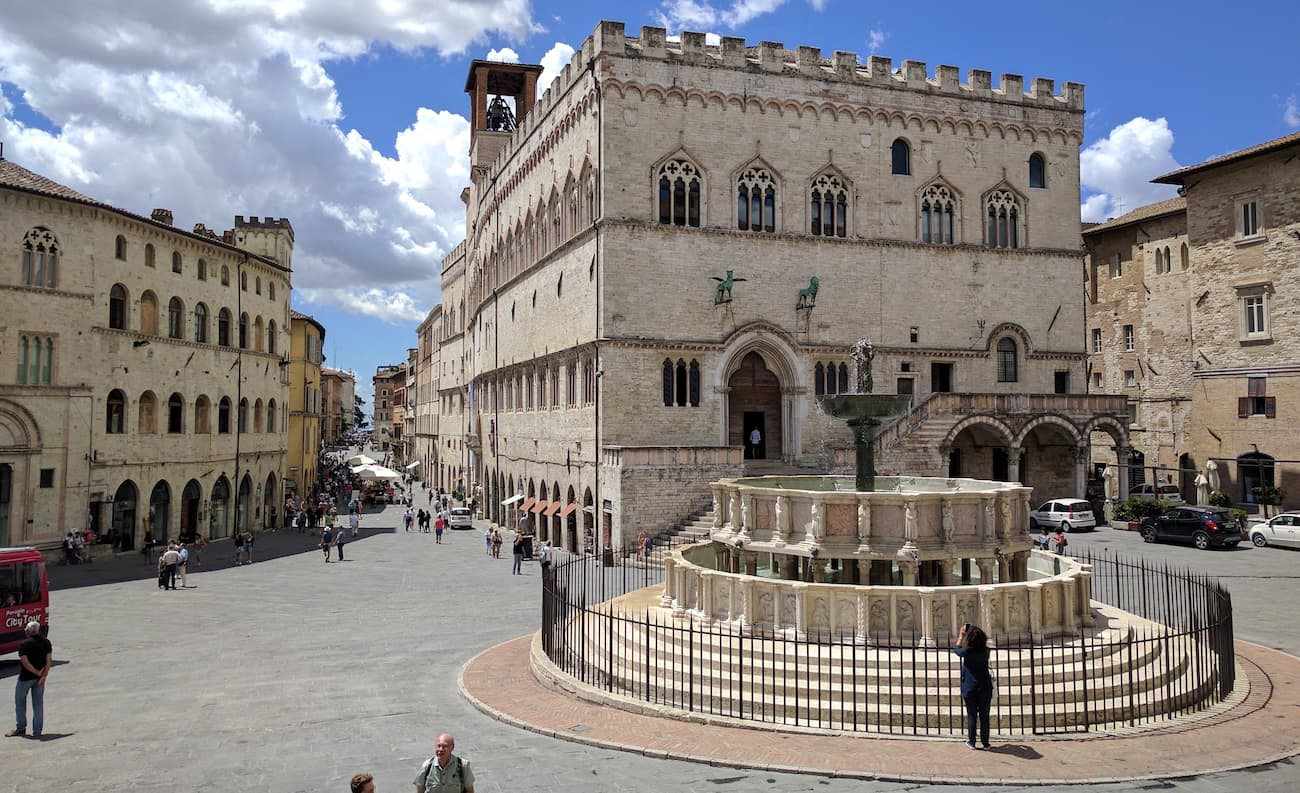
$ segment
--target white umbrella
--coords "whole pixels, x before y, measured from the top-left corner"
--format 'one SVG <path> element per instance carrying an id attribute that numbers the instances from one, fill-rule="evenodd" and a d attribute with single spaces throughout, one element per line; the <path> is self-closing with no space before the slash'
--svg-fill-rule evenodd
<path id="1" fill-rule="evenodd" d="M 372 464 L 358 466 L 351 469 L 353 473 L 363 480 L 388 480 L 393 481 L 402 479 L 402 474 L 391 469 L 377 465 Z"/>
<path id="2" fill-rule="evenodd" d="M 353 466 L 376 465 L 377 461 L 363 454 L 357 454 L 347 459 L 347 463 Z"/>
<path id="3" fill-rule="evenodd" d="M 1218 464 L 1213 460 L 1209 460 L 1206 466 L 1206 472 L 1208 480 L 1208 484 L 1211 491 L 1216 491 L 1220 490 L 1220 476 L 1218 470 Z"/>

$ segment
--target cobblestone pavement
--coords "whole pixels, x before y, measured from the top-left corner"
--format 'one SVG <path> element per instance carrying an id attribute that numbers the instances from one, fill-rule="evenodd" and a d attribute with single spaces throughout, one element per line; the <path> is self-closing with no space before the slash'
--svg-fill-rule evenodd
<path id="1" fill-rule="evenodd" d="M 380 792 L 406 791 L 440 730 L 454 731 L 460 753 L 474 763 L 480 793 L 546 791 L 908 791 L 932 787 L 740 770 L 654 758 L 560 741 L 502 724 L 477 711 L 457 692 L 457 671 L 478 652 L 536 629 L 540 580 L 536 563 L 526 563 L 524 576 L 510 576 L 510 559 L 487 559 L 479 532 L 449 532 L 441 546 L 430 535 L 400 531 L 400 509 L 392 506 L 364 523 L 365 540 L 347 545 L 348 562 L 324 564 L 318 551 L 286 555 L 245 566 L 195 572 L 190 590 L 159 592 L 150 578 L 62 589 L 52 596 L 52 636 L 57 660 L 46 698 L 46 740 L 4 739 L 0 744 L 0 791 L 76 793 L 94 791 L 273 793 L 345 791 L 348 777 L 361 769 L 375 774 Z M 1222 575 L 1234 592 L 1239 637 L 1300 654 L 1300 641 L 1291 629 L 1299 555 L 1275 549 L 1204 553 L 1168 546 L 1144 546 L 1134 534 L 1105 531 L 1073 539 L 1076 546 L 1097 543 Z M 1090 788 L 1101 791 L 1169 790 L 1178 793 L 1300 790 L 1300 770 L 1285 761 L 1249 771 Z M 11 686 L 18 666 L 12 656 L 0 661 L 0 679 Z"/>

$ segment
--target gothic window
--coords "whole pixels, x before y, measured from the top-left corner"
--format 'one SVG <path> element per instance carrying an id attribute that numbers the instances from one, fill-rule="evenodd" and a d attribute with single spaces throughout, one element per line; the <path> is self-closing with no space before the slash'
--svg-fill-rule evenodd
<path id="1" fill-rule="evenodd" d="M 737 228 L 743 230 L 775 232 L 775 205 L 776 195 L 774 179 L 766 170 L 760 167 L 751 167 L 744 170 L 738 179 L 737 196 Z"/>
<path id="2" fill-rule="evenodd" d="M 254 331 L 253 335 L 254 349 L 260 352 L 264 350 L 264 327 L 262 318 L 259 316 L 255 318 L 253 327 Z"/>
<path id="3" fill-rule="evenodd" d="M 269 320 L 267 326 L 267 352 L 273 354 L 277 354 L 277 326 L 274 320 Z"/>
<path id="4" fill-rule="evenodd" d="M 663 404 L 667 407 L 689 405 L 696 408 L 700 403 L 700 369 L 698 361 L 693 359 L 689 364 L 683 359 L 679 359 L 675 362 L 666 358 L 662 365 Z"/>
<path id="5" fill-rule="evenodd" d="M 221 269 L 220 282 L 222 286 L 230 286 L 230 278 L 228 266 L 223 265 Z"/>
<path id="6" fill-rule="evenodd" d="M 194 408 L 194 434 L 208 434 L 210 431 L 210 402 L 206 396 L 201 395 L 196 400 Z"/>
<path id="7" fill-rule="evenodd" d="M 125 237 L 122 235 L 117 235 L 115 239 L 115 258 L 119 260 L 125 260 L 127 255 L 127 245 Z"/>
<path id="8" fill-rule="evenodd" d="M 998 341 L 996 349 L 997 369 L 997 380 L 1001 383 L 1018 381 L 1017 362 L 1017 345 L 1013 339 L 1005 337 Z"/>
<path id="9" fill-rule="evenodd" d="M 691 360 L 689 367 L 689 404 L 693 407 L 698 407 L 700 404 L 700 366 L 697 360 Z"/>
<path id="10" fill-rule="evenodd" d="M 247 313 L 242 313 L 239 318 L 238 333 L 238 346 L 242 349 L 247 349 L 249 338 L 249 318 Z"/>
<path id="11" fill-rule="evenodd" d="M 1017 197 L 1008 190 L 1000 189 L 990 194 L 987 201 L 987 236 L 986 243 L 989 247 L 1004 248 L 1019 248 L 1019 231 L 1020 211 Z"/>
<path id="12" fill-rule="evenodd" d="M 219 402 L 218 409 L 218 434 L 229 434 L 231 430 L 230 426 L 231 418 L 231 402 L 229 398 L 223 396 Z"/>
<path id="13" fill-rule="evenodd" d="M 109 302 L 109 313 L 108 322 L 111 329 L 126 329 L 127 295 L 125 287 L 120 284 L 116 284 L 110 289 Z"/>
<path id="14" fill-rule="evenodd" d="M 700 227 L 702 183 L 700 172 L 694 164 L 684 159 L 675 159 L 667 162 L 659 169 L 658 192 L 659 223 L 695 227 Z"/>
<path id="15" fill-rule="evenodd" d="M 110 434 L 122 434 L 124 430 L 124 418 L 126 402 L 124 393 L 120 390 L 114 389 L 109 393 L 106 403 L 106 420 L 105 433 Z"/>
<path id="16" fill-rule="evenodd" d="M 158 335 L 158 308 L 156 296 L 151 292 L 147 291 L 142 294 L 140 302 L 140 332 L 147 335 Z"/>
<path id="17" fill-rule="evenodd" d="M 146 244 L 145 249 L 145 266 L 152 268 L 156 267 L 156 252 L 154 246 L 151 244 Z"/>
<path id="18" fill-rule="evenodd" d="M 941 183 L 935 183 L 926 188 L 921 194 L 920 213 L 920 224 L 921 240 L 926 243 L 943 244 L 955 244 L 955 218 L 957 211 L 955 196 L 949 187 Z"/>
<path id="19" fill-rule="evenodd" d="M 277 409 L 276 400 L 273 398 L 268 401 L 266 416 L 266 432 L 271 433 L 276 432 L 276 415 Z"/>
<path id="20" fill-rule="evenodd" d="M 1180 265 L 1182 270 L 1188 269 L 1189 265 L 1189 251 L 1187 243 L 1182 243 L 1180 251 Z"/>
<path id="21" fill-rule="evenodd" d="M 533 378 L 532 374 L 527 374 L 524 379 L 523 395 L 525 399 L 525 408 L 529 410 L 533 409 Z"/>
<path id="22" fill-rule="evenodd" d="M 1164 257 L 1162 249 L 1156 247 L 1155 254 L 1155 270 L 1158 275 L 1164 272 Z"/>
<path id="23" fill-rule="evenodd" d="M 841 363 L 838 368 L 838 393 L 848 393 L 848 369 L 846 364 Z"/>
<path id="24" fill-rule="evenodd" d="M 262 401 L 259 397 L 255 402 L 253 408 L 253 433 L 262 433 L 263 424 L 264 406 Z"/>
<path id="25" fill-rule="evenodd" d="M 196 273 L 198 280 L 205 281 L 207 280 L 207 264 L 204 259 L 200 258 L 197 263 Z"/>
<path id="26" fill-rule="evenodd" d="M 207 343 L 208 339 L 208 310 L 205 304 L 201 303 L 196 303 L 194 311 L 194 341 L 200 343 Z"/>
<path id="27" fill-rule="evenodd" d="M 248 432 L 249 404 L 247 398 L 240 399 L 237 420 L 237 432 L 243 434 Z"/>
<path id="28" fill-rule="evenodd" d="M 142 434 L 153 434 L 157 432 L 156 425 L 156 418 L 157 400 L 152 391 L 146 391 L 140 398 L 138 408 L 138 432 Z"/>
<path id="29" fill-rule="evenodd" d="M 676 364 L 675 371 L 675 401 L 677 406 L 685 406 L 687 403 L 687 368 L 684 360 L 679 359 Z"/>
<path id="30" fill-rule="evenodd" d="M 268 291 L 268 296 L 270 300 L 274 301 L 276 296 L 275 283 L 272 281 L 268 281 L 267 287 Z"/>
<path id="31" fill-rule="evenodd" d="M 240 285 L 241 291 L 248 291 L 248 284 L 247 273 L 240 271 Z"/>
<path id="32" fill-rule="evenodd" d="M 537 380 L 537 405 L 539 409 L 544 409 L 547 407 L 546 394 L 546 374 L 544 370 L 538 373 Z"/>
<path id="33" fill-rule="evenodd" d="M 1032 153 L 1029 159 L 1028 164 L 1029 187 L 1034 188 L 1046 188 L 1046 166 L 1045 159 L 1041 153 Z"/>
<path id="34" fill-rule="evenodd" d="M 183 425 L 183 415 L 184 401 L 180 394 L 174 392 L 170 397 L 168 403 L 167 433 L 172 434 L 181 434 L 184 432 Z"/>
<path id="35" fill-rule="evenodd" d="M 818 362 L 815 367 L 814 378 L 816 396 L 822 396 L 826 394 L 825 383 L 825 368 L 822 363 Z"/>
<path id="36" fill-rule="evenodd" d="M 183 273 L 183 266 L 181 254 L 178 252 L 173 252 L 172 259 L 172 272 L 178 274 Z"/>
<path id="37" fill-rule="evenodd" d="M 55 288 L 57 265 L 60 249 L 57 241 L 51 232 L 43 227 L 34 227 L 26 233 L 23 242 L 21 255 L 22 271 L 22 282 L 23 286 Z"/>
<path id="38" fill-rule="evenodd" d="M 227 308 L 223 308 L 219 311 L 217 325 L 217 345 L 230 347 L 231 313 Z"/>
<path id="39" fill-rule="evenodd" d="M 18 361 L 16 379 L 17 384 L 21 385 L 27 383 L 27 374 L 29 363 L 29 340 L 27 336 L 21 336 L 18 352 L 19 356 Z"/>
<path id="40" fill-rule="evenodd" d="M 566 405 L 572 407 L 576 405 L 577 398 L 576 379 L 576 362 L 571 361 L 566 367 Z"/>
<path id="41" fill-rule="evenodd" d="M 1172 265 L 1171 250 L 1167 245 L 1163 250 L 1164 266 L 1164 272 L 1168 273 L 1172 271 Z"/>
<path id="42" fill-rule="evenodd" d="M 558 365 L 550 370 L 550 401 L 549 403 L 552 408 L 557 408 L 561 406 L 559 388 L 559 376 Z"/>
<path id="43" fill-rule="evenodd" d="M 168 337 L 174 339 L 179 339 L 183 338 L 183 328 L 184 310 L 183 303 L 178 297 L 174 297 L 169 301 L 168 322 Z"/>
<path id="44" fill-rule="evenodd" d="M 833 173 L 823 173 L 813 180 L 810 202 L 810 230 L 813 235 L 844 238 L 847 234 L 848 192 L 841 178 Z"/>
<path id="45" fill-rule="evenodd" d="M 662 365 L 662 394 L 664 406 L 672 406 L 674 402 L 674 373 L 672 361 L 666 358 Z"/>
<path id="46" fill-rule="evenodd" d="M 256 277 L 255 280 L 255 294 L 260 295 L 262 294 L 262 283 L 260 277 Z"/>
<path id="47" fill-rule="evenodd" d="M 891 146 L 891 173 L 895 175 L 911 175 L 910 156 L 910 146 L 906 140 L 900 138 L 895 140 Z"/>

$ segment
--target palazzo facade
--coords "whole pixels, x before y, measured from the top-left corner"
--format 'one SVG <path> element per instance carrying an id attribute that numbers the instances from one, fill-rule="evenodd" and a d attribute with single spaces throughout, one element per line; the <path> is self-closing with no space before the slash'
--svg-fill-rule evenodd
<path id="1" fill-rule="evenodd" d="M 1118 447 L 1128 444 L 1124 397 L 1087 394 L 1078 210 L 1084 87 L 1003 75 L 995 88 L 989 72 L 974 70 L 961 82 L 957 69 L 855 56 L 724 37 L 718 47 L 689 32 L 672 42 L 659 27 L 628 37 L 620 23 L 602 22 L 550 88 L 536 98 L 538 66 L 475 61 L 471 66 L 471 183 L 465 191 L 467 240 L 443 261 L 436 351 L 443 451 L 461 463 L 439 467 L 438 477 L 466 476 L 483 490 L 490 519 L 511 524 L 526 512 L 542 535 L 565 548 L 619 545 L 644 530 L 654 534 L 710 503 L 710 481 L 744 472 L 847 471 L 852 464 L 851 435 L 818 409 L 817 396 L 845 391 L 853 379 L 850 348 L 862 336 L 875 343 L 874 389 L 913 395 L 912 412 L 883 429 L 876 454 L 881 472 L 961 476 L 1025 482 L 1044 498 L 1084 494 L 1090 435 L 1104 431 Z"/>

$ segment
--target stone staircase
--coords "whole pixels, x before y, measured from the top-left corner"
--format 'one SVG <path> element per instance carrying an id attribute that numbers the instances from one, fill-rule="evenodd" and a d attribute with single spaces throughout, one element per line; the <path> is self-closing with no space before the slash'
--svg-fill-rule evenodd
<path id="1" fill-rule="evenodd" d="M 702 541 L 707 539 L 712 528 L 713 510 L 711 506 L 693 512 L 685 518 L 654 537 L 655 546 L 677 546 L 684 543 Z"/>
<path id="2" fill-rule="evenodd" d="M 683 710 L 814 729 L 898 732 L 935 736 L 964 734 L 965 714 L 959 692 L 959 660 L 946 648 L 879 647 L 861 644 L 823 644 L 741 634 L 723 626 L 693 632 L 663 609 L 650 609 L 649 619 L 612 621 L 619 629 L 578 631 L 586 659 L 601 659 L 600 669 L 588 669 L 587 684 L 621 693 L 611 704 L 630 698 Z M 992 728 L 997 733 L 1100 731 L 1127 728 L 1143 722 L 1166 725 L 1170 715 L 1200 709 L 1215 701 L 1215 678 L 1205 667 L 1214 660 L 1193 640 L 1172 634 L 1153 624 L 1102 606 L 1099 628 L 1071 644 L 994 651 L 998 687 L 993 706 Z M 600 608 L 620 608 L 615 602 Z"/>

